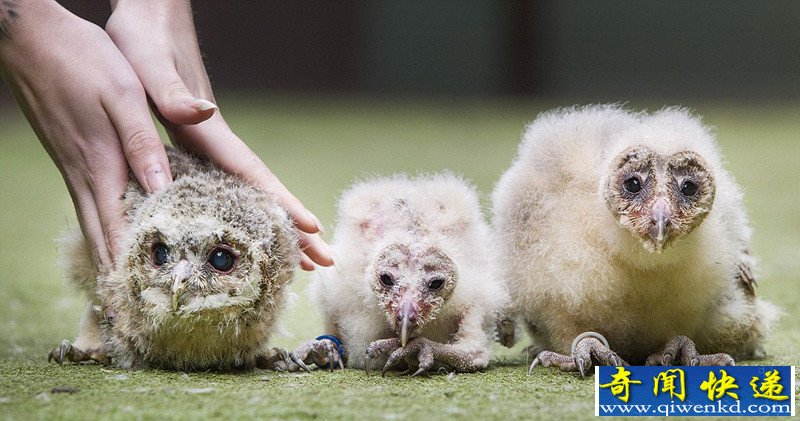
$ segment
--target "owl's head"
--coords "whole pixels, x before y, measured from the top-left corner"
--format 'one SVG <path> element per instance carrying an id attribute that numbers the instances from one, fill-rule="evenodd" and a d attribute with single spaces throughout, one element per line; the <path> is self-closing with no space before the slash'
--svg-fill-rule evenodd
<path id="1" fill-rule="evenodd" d="M 132 219 L 133 241 L 124 257 L 124 263 L 129 298 L 139 304 L 132 307 L 142 312 L 154 329 L 165 323 L 175 324 L 187 320 L 200 320 L 220 328 L 248 323 L 248 318 L 254 318 L 265 310 L 280 305 L 280 291 L 290 280 L 299 259 L 296 234 L 288 215 L 268 194 L 228 176 L 201 173 L 176 180 L 167 190 L 148 197 L 135 211 Z"/>
<path id="2" fill-rule="evenodd" d="M 688 234 L 700 225 L 712 209 L 716 188 L 713 170 L 700 153 L 692 150 L 681 150 L 661 154 L 647 145 L 634 145 L 624 150 L 613 159 L 603 189 L 603 194 L 608 208 L 621 225 L 642 242 L 646 250 L 658 253 Z"/>
<path id="3" fill-rule="evenodd" d="M 455 263 L 440 247 L 418 243 L 410 243 L 400 242 L 387 245 L 380 251 L 367 274 L 369 283 L 385 313 L 390 327 L 400 336 L 402 347 L 406 344 L 409 338 L 435 318 L 453 292 L 457 282 L 457 272 Z"/>

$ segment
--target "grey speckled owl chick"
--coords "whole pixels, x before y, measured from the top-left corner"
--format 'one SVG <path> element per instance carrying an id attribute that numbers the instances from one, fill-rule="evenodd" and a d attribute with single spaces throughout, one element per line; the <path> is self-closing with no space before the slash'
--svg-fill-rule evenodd
<path id="1" fill-rule="evenodd" d="M 516 159 L 494 190 L 494 224 L 503 250 L 501 264 L 512 295 L 514 312 L 522 318 L 533 339 L 535 350 L 543 350 L 532 364 L 555 365 L 564 370 L 585 372 L 594 364 L 647 364 L 716 365 L 733 364 L 733 358 L 748 358 L 763 355 L 762 342 L 779 311 L 755 296 L 749 226 L 740 189 L 726 169 L 712 133 L 701 121 L 682 108 L 668 108 L 652 114 L 628 112 L 616 106 L 589 106 L 547 112 L 527 127 Z M 610 350 L 592 335 L 573 342 L 586 331 L 597 332 L 607 339 Z"/>
<path id="2" fill-rule="evenodd" d="M 88 303 L 76 342 L 65 341 L 49 354 L 56 362 L 96 360 L 127 368 L 157 368 L 185 370 L 249 368 L 257 365 L 268 368 L 281 357 L 267 346 L 267 341 L 273 331 L 276 317 L 284 303 L 285 287 L 291 280 L 300 258 L 296 234 L 289 216 L 269 194 L 180 150 L 168 149 L 174 182 L 166 190 L 147 196 L 135 181 L 130 182 L 125 198 L 129 227 L 123 238 L 113 272 L 101 276 L 92 262 L 88 245 L 78 230 L 66 237 L 62 245 L 62 252 L 69 279 L 87 294 Z"/>
<path id="3" fill-rule="evenodd" d="M 311 294 L 323 314 L 327 332 L 341 339 L 347 366 L 355 368 L 405 369 L 407 373 L 421 374 L 438 364 L 460 372 L 476 371 L 487 366 L 490 356 L 489 342 L 499 309 L 507 303 L 507 294 L 503 285 L 495 275 L 492 243 L 488 241 L 490 233 L 481 213 L 475 190 L 456 176 L 446 174 L 413 179 L 397 176 L 358 183 L 344 193 L 338 204 L 338 222 L 331 247 L 336 257 L 337 267 L 319 270 L 319 279 L 312 283 Z M 322 366 L 336 362 L 338 356 L 330 339 L 308 341 L 292 353 L 292 359 L 304 367 L 312 363 Z"/>

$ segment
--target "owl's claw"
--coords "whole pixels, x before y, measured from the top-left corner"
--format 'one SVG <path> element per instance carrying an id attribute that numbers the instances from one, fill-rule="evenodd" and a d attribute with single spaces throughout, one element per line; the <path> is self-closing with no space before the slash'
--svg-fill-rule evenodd
<path id="1" fill-rule="evenodd" d="M 570 372 L 579 372 L 582 378 L 592 373 L 591 368 L 595 362 L 601 365 L 616 366 L 626 366 L 628 364 L 614 352 L 610 349 L 596 337 L 590 336 L 579 336 L 574 344 L 572 355 L 568 356 L 550 351 L 542 351 L 535 357 L 528 371 L 529 376 L 536 366 L 540 365 L 544 367 L 555 366 L 563 371 Z"/>
<path id="2" fill-rule="evenodd" d="M 85 351 L 73 346 L 69 340 L 64 339 L 59 346 L 48 352 L 48 362 L 53 361 L 61 365 L 66 361 L 78 363 L 78 362 L 95 361 L 100 363 L 107 364 L 109 360 L 105 353 L 100 350 L 89 351 Z"/>
<path id="3" fill-rule="evenodd" d="M 289 357 L 289 353 L 283 348 L 272 348 L 268 354 L 256 357 L 256 367 L 264 369 L 269 369 L 282 372 L 285 371 L 289 371 L 289 368 L 292 363 Z"/>
<path id="4" fill-rule="evenodd" d="M 497 321 L 494 336 L 495 341 L 508 348 L 513 347 L 516 342 L 517 332 L 516 322 L 513 318 L 507 317 Z"/>
<path id="5" fill-rule="evenodd" d="M 67 351 L 72 348 L 70 342 L 65 338 L 60 345 L 60 346 L 52 350 L 48 354 L 48 362 L 54 361 L 60 365 L 62 365 L 65 359 Z"/>
<path id="6" fill-rule="evenodd" d="M 311 372 L 311 370 L 301 359 L 297 358 L 294 354 L 290 353 L 289 355 L 292 361 L 304 370 L 308 372 Z"/>
<path id="7" fill-rule="evenodd" d="M 478 363 L 481 357 L 471 352 L 453 348 L 452 346 L 432 341 L 421 337 L 412 339 L 405 347 L 394 350 L 389 357 L 383 369 L 383 374 L 397 366 L 400 362 L 405 361 L 407 368 L 401 375 L 409 374 L 416 367 L 411 377 L 419 376 L 429 371 L 437 362 L 453 368 L 457 371 L 468 372 L 477 370 L 484 366 Z"/>
<path id="8" fill-rule="evenodd" d="M 686 336 L 676 336 L 669 340 L 661 351 L 654 353 L 647 358 L 645 365 L 657 365 L 668 366 L 676 364 L 686 366 L 734 366 L 736 361 L 729 355 L 724 353 L 710 354 L 704 355 L 697 352 L 694 342 Z"/>
<path id="9" fill-rule="evenodd" d="M 328 367 L 332 372 L 337 366 L 341 369 L 344 369 L 344 364 L 335 343 L 328 339 L 320 339 L 318 340 L 312 340 L 302 344 L 289 354 L 289 357 L 296 367 L 290 367 L 289 371 L 294 371 L 299 368 L 309 372 L 312 370 L 307 366 L 312 363 L 319 367 Z"/>
<path id="10" fill-rule="evenodd" d="M 401 346 L 399 338 L 390 338 L 386 339 L 380 339 L 372 342 L 367 348 L 365 358 L 365 372 L 369 375 L 369 366 L 372 359 L 391 354 Z M 382 371 L 382 375 L 385 375 L 385 371 Z"/>
<path id="11" fill-rule="evenodd" d="M 531 374 L 533 369 L 540 364 L 540 360 L 538 354 L 534 359 L 529 368 L 527 373 L 529 377 Z"/>

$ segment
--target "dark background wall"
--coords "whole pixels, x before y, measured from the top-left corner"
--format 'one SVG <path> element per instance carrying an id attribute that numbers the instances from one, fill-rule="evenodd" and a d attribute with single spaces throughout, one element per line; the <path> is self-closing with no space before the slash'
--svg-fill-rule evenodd
<path id="1" fill-rule="evenodd" d="M 213 82 L 218 90 L 274 91 L 319 94 L 351 93 L 368 95 L 501 96 L 595 98 L 621 99 L 659 95 L 741 99 L 796 99 L 800 92 L 800 2 L 789 0 L 767 1 L 735 0 L 692 0 L 648 1 L 641 0 L 487 1 L 467 0 L 341 1 L 309 0 L 275 1 L 195 0 L 194 4 L 197 28 Z M 106 0 L 63 0 L 59 1 L 79 15 L 102 26 L 111 11 Z M 9 98 L 8 89 L 1 89 L 0 97 Z"/>

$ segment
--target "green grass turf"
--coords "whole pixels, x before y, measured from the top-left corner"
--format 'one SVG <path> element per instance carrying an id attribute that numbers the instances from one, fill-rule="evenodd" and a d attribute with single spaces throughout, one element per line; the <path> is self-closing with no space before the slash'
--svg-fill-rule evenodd
<path id="1" fill-rule="evenodd" d="M 551 369 L 536 369 L 531 377 L 525 376 L 525 358 L 518 353 L 525 341 L 512 350 L 499 349 L 493 365 L 483 373 L 429 376 L 420 378 L 367 376 L 359 371 L 284 374 L 260 372 L 226 374 L 149 371 L 132 372 L 95 366 L 60 366 L 45 362 L 46 353 L 63 338 L 75 337 L 81 306 L 80 296 L 64 287 L 57 263 L 54 239 L 65 226 L 75 224 L 74 212 L 62 179 L 19 112 L 11 110 L 0 115 L 0 419 L 112 418 L 145 419 L 212 417 L 427 419 L 458 418 L 497 419 L 539 418 L 580 419 L 593 416 L 593 381 Z M 367 175 L 451 169 L 476 182 L 485 204 L 494 183 L 512 160 L 523 125 L 554 104 L 463 100 L 455 102 L 240 98 L 222 95 L 220 104 L 230 123 L 294 193 L 325 222 L 329 239 L 338 195 L 353 179 Z M 765 346 L 771 357 L 762 363 L 800 365 L 800 330 L 797 325 L 800 286 L 800 105 L 737 106 L 687 104 L 696 108 L 717 131 L 730 168 L 744 188 L 755 229 L 755 250 L 761 260 L 759 294 L 783 307 L 786 314 Z M 292 287 L 299 299 L 283 314 L 284 333 L 273 338 L 275 345 L 291 348 L 301 341 L 322 333 L 322 322 L 304 296 L 309 279 L 302 273 Z M 51 393 L 55 387 L 74 387 L 76 393 Z"/>

